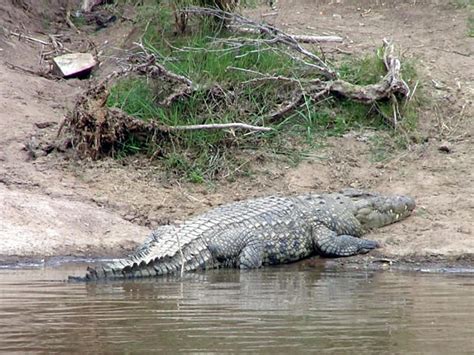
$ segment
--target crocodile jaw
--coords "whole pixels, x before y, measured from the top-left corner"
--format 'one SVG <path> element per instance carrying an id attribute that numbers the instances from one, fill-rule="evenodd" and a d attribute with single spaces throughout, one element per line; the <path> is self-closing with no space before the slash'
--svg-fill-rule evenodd
<path id="1" fill-rule="evenodd" d="M 354 214 L 365 229 L 378 228 L 401 220 L 409 216 L 416 206 L 415 202 L 411 197 L 405 196 L 384 196 L 377 195 L 373 196 L 367 196 L 353 201 L 355 208 Z"/>

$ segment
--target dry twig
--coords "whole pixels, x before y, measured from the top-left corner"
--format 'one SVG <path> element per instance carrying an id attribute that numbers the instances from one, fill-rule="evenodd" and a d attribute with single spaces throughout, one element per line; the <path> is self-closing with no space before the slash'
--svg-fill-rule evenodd
<path id="1" fill-rule="evenodd" d="M 328 36 L 306 35 L 288 34 L 288 36 L 292 38 L 296 41 L 300 43 L 339 43 L 343 42 L 343 38 L 339 36 L 331 35 L 333 36 Z M 234 30 L 239 32 L 251 34 L 261 34 L 261 32 L 256 29 L 237 26 L 231 26 Z"/>
<path id="2" fill-rule="evenodd" d="M 71 11 L 69 10 L 66 11 L 66 16 L 65 18 L 66 22 L 70 28 L 74 30 L 76 33 L 80 34 L 81 32 L 79 30 L 72 21 L 71 18 Z"/>
<path id="3" fill-rule="evenodd" d="M 158 126 L 157 129 L 168 132 L 173 131 L 180 131 L 203 130 L 209 130 L 230 129 L 241 129 L 253 131 L 257 131 L 266 132 L 274 130 L 270 127 L 255 126 L 249 124 L 241 123 L 225 123 L 221 124 L 206 124 L 194 125 L 172 126 Z"/>
<path id="4" fill-rule="evenodd" d="M 269 38 L 268 42 L 281 44 L 286 46 L 299 53 L 303 56 L 310 59 L 313 62 L 306 62 L 307 65 L 312 67 L 320 72 L 325 77 L 329 79 L 334 79 L 336 74 L 323 60 L 313 53 L 307 50 L 300 45 L 296 39 L 277 28 L 271 25 L 259 23 L 238 14 L 212 8 L 188 7 L 182 11 L 184 11 L 189 14 L 212 16 L 221 19 L 226 22 L 231 22 L 233 27 L 238 27 L 251 28 L 257 31 L 265 37 Z"/>
<path id="5" fill-rule="evenodd" d="M 19 40 L 24 39 L 25 39 L 32 42 L 39 43 L 43 45 L 51 45 L 51 43 L 44 41 L 40 39 L 35 38 L 24 34 L 13 32 L 7 30 L 7 33 L 10 35 L 17 36 Z"/>

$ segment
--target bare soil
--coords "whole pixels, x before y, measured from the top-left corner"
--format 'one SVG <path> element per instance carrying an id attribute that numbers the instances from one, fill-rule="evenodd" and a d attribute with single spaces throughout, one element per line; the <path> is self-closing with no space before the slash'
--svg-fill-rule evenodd
<path id="1" fill-rule="evenodd" d="M 65 113 L 71 108 L 75 97 L 89 85 L 87 80 L 50 80 L 10 67 L 8 63 L 38 71 L 41 46 L 10 35 L 0 33 L 0 262 L 20 258 L 63 256 L 112 256 L 125 254 L 144 239 L 149 229 L 170 221 L 182 220 L 222 203 L 269 194 L 292 194 L 311 191 L 332 191 L 349 186 L 389 193 L 409 194 L 416 199 L 418 206 L 413 216 L 400 223 L 375 231 L 367 237 L 380 241 L 384 247 L 369 255 L 371 259 L 446 261 L 471 264 L 474 253 L 474 122 L 473 118 L 474 80 L 474 40 L 467 36 L 467 10 L 448 5 L 443 1 L 392 1 L 382 5 L 377 1 L 329 1 L 279 0 L 277 15 L 268 6 L 248 11 L 251 16 L 264 19 L 292 33 L 311 34 L 336 34 L 344 37 L 344 44 L 323 46 L 327 54 L 344 52 L 356 55 L 368 52 L 381 45 L 383 38 L 392 38 L 406 58 L 416 58 L 421 73 L 423 89 L 432 104 L 421 113 L 418 137 L 408 150 L 392 150 L 388 160 L 376 162 L 369 132 L 356 132 L 326 141 L 325 147 L 314 151 L 296 167 L 266 158 L 261 163 L 257 153 L 249 153 L 249 162 L 255 172 L 252 176 L 240 178 L 233 182 L 221 181 L 213 185 L 182 183 L 167 180 L 164 173 L 152 165 L 138 161 L 128 165 L 116 160 L 78 161 L 56 152 L 46 154 L 48 141 L 54 140 Z M 8 1 L 0 7 L 0 27 L 45 39 L 47 33 L 62 33 L 68 48 L 81 48 L 89 40 L 94 41 L 103 64 L 97 73 L 99 77 L 111 69 L 109 56 L 118 54 L 113 48 L 128 46 L 136 33 L 128 20 L 118 21 L 113 27 L 92 35 L 76 34 L 57 20 L 64 21 L 64 11 L 53 12 L 47 1 Z M 438 149 L 447 144 L 449 149 Z M 356 263 L 363 259 L 353 258 Z"/>

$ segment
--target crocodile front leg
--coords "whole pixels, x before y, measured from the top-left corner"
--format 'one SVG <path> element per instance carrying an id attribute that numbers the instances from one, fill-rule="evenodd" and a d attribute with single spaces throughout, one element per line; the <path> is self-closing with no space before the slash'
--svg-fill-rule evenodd
<path id="1" fill-rule="evenodd" d="M 319 225 L 313 228 L 312 232 L 313 241 L 315 249 L 325 256 L 337 257 L 342 256 L 349 256 L 366 253 L 371 250 L 379 247 L 379 243 L 375 241 L 360 238 L 349 235 L 339 235 L 325 226 L 323 225 Z"/>

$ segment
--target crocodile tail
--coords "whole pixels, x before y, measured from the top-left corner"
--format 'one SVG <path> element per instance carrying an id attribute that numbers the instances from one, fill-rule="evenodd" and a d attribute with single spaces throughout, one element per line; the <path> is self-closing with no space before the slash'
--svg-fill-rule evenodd
<path id="1" fill-rule="evenodd" d="M 69 276 L 68 280 L 71 281 L 83 282 L 94 281 L 108 278 L 109 279 L 123 279 L 127 278 L 125 273 L 124 273 L 119 269 L 110 267 L 106 264 L 95 267 L 87 267 L 87 272 L 85 276 L 81 277 Z"/>
<path id="2" fill-rule="evenodd" d="M 88 267 L 87 272 L 85 276 L 69 276 L 68 279 L 69 282 L 82 282 L 95 281 L 108 278 L 111 279 L 126 279 L 126 274 L 120 271 L 122 270 L 110 268 L 105 264 L 97 267 L 98 268 Z"/>
<path id="3" fill-rule="evenodd" d="M 208 267 L 212 267 L 212 256 L 206 245 L 200 238 L 189 243 L 179 252 L 166 254 L 158 251 L 164 247 L 161 241 L 164 234 L 171 231 L 176 227 L 170 226 L 164 226 L 153 232 L 149 238 L 129 257 L 118 259 L 100 264 L 96 267 L 88 267 L 86 275 L 82 278 L 72 277 L 70 281 L 90 281 L 108 279 L 129 279 L 159 276 L 176 273 L 180 271 L 192 271 Z"/>
<path id="4" fill-rule="evenodd" d="M 95 267 L 88 267 L 86 275 L 82 277 L 69 276 L 68 280 L 73 282 L 75 281 L 79 282 L 90 281 L 105 279 L 127 279 L 162 275 L 168 272 L 169 268 L 163 266 L 156 266 L 163 262 L 156 259 L 148 260 L 148 264 L 143 260 L 150 250 L 159 243 L 160 238 L 170 232 L 174 231 L 176 227 L 172 225 L 165 225 L 159 227 L 151 233 L 137 250 L 133 254 L 126 258 L 116 259 L 112 261 L 103 263 Z"/>
<path id="5" fill-rule="evenodd" d="M 140 263 L 132 262 L 128 259 L 120 259 L 113 262 L 100 265 L 97 267 L 88 267 L 87 272 L 84 278 L 85 281 L 91 281 L 105 279 L 128 279 L 158 276 L 167 273 L 169 269 L 162 266 L 160 267 L 154 267 L 158 264 L 154 259 L 148 263 L 142 262 Z"/>
<path id="6" fill-rule="evenodd" d="M 117 275 L 121 275 L 118 272 L 114 272 L 114 269 L 110 268 L 111 269 L 103 267 L 105 266 L 100 266 L 96 268 L 90 267 L 91 266 L 87 267 L 87 272 L 84 278 L 88 281 L 98 280 L 100 279 L 104 279 L 108 276 Z"/>

